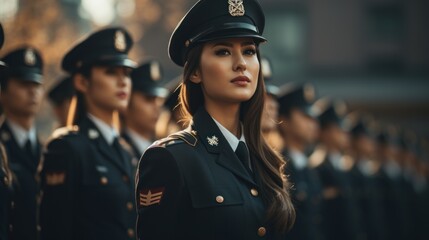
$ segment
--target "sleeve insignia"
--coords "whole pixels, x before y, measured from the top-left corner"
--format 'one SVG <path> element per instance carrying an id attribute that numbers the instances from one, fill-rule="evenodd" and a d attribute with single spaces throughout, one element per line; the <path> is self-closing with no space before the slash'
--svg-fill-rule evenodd
<path id="1" fill-rule="evenodd" d="M 163 188 L 145 189 L 141 190 L 139 194 L 139 203 L 140 207 L 146 207 L 157 204 L 159 205 L 161 201 L 164 192 L 164 188 L 162 187 Z"/>

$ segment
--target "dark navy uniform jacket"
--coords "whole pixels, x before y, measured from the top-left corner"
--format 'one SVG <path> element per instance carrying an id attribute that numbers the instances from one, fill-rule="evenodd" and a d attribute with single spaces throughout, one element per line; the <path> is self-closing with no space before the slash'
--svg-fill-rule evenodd
<path id="1" fill-rule="evenodd" d="M 38 234 L 37 227 L 38 197 L 39 199 L 39 185 L 36 178 L 37 172 L 37 168 L 40 158 L 40 151 L 41 147 L 39 143 L 36 150 L 35 157 L 33 157 L 26 153 L 18 144 L 14 137 L 8 124 L 5 121 L 0 128 L 0 134 L 3 143 L 6 150 L 10 168 L 15 177 L 13 184 L 14 192 L 12 200 L 13 200 L 13 208 L 11 214 L 11 239 L 21 239 L 26 240 L 37 239 Z"/>
<path id="2" fill-rule="evenodd" d="M 292 194 L 294 206 L 297 213 L 295 223 L 291 231 L 287 234 L 286 239 L 295 240 L 323 240 L 325 239 L 322 227 L 322 189 L 320 180 L 318 174 L 315 169 L 306 166 L 302 168 L 297 168 L 297 167 L 292 160 L 288 151 L 284 151 L 283 156 L 289 160 L 286 169 L 286 173 L 289 177 L 291 182 L 294 186 L 291 192 Z"/>
<path id="3" fill-rule="evenodd" d="M 139 240 L 164 240 L 168 239 L 207 240 L 241 240 L 264 239 L 282 239 L 268 225 L 265 219 L 266 215 L 266 207 L 261 199 L 260 188 L 261 184 L 257 174 L 253 177 L 244 167 L 213 120 L 203 107 L 194 116 L 191 128 L 175 134 L 165 139 L 155 142 L 144 154 L 139 163 L 137 178 L 137 186 L 136 197 L 138 209 L 137 234 Z"/>
<path id="4" fill-rule="evenodd" d="M 136 216 L 134 203 L 134 187 L 131 163 L 131 156 L 123 149 L 119 152 L 110 146 L 92 121 L 85 117 L 78 125 L 78 129 L 68 131 L 65 129 L 57 130 L 49 144 L 45 153 L 41 177 L 43 195 L 41 205 L 41 240 L 59 239 L 94 240 L 94 239 L 117 240 L 135 239 L 134 231 Z"/>
<path id="5" fill-rule="evenodd" d="M 9 173 L 9 168 L 8 164 L 5 150 L 2 144 L 0 144 L 0 240 L 9 240 L 9 225 L 11 224 L 10 219 L 12 199 L 12 195 L 13 193 L 11 183 L 13 182 Z"/>

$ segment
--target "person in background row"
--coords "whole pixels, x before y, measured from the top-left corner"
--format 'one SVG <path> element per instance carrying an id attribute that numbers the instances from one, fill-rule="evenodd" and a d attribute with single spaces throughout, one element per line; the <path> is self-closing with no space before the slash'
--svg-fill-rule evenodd
<path id="1" fill-rule="evenodd" d="M 35 119 L 41 105 L 43 96 L 43 89 L 42 85 L 43 81 L 43 62 L 39 51 L 32 47 L 28 46 L 23 46 L 13 50 L 4 56 L 2 60 L 9 67 L 1 74 L 1 94 L 0 99 L 4 114 L 5 120 L 0 127 L 0 137 L 6 149 L 7 154 L 11 170 L 16 177 L 14 184 L 14 205 L 10 227 L 12 231 L 11 236 L 12 239 L 37 239 L 38 233 L 37 213 L 38 209 L 39 185 L 36 179 L 37 169 L 41 154 L 41 145 L 38 139 L 35 124 Z"/>
<path id="2" fill-rule="evenodd" d="M 150 61 L 133 70 L 131 74 L 132 86 L 132 93 L 128 107 L 123 113 L 124 123 L 124 127 L 122 132 L 122 136 L 132 148 L 134 156 L 139 160 L 143 153 L 153 142 L 155 135 L 155 128 L 161 112 L 164 100 L 169 94 L 168 90 L 160 85 L 160 83 L 162 76 L 161 67 L 158 61 Z M 137 165 L 137 161 L 136 159 L 134 166 L 135 168 Z"/>
<path id="3" fill-rule="evenodd" d="M 12 185 L 12 173 L 9 167 L 8 159 L 3 145 L 0 141 L 0 204 L 0 240 L 8 240 L 10 233 L 9 229 L 11 213 L 13 192 Z M 0 22 L 0 49 L 2 48 L 4 41 L 4 32 L 2 26 Z M 0 61 L 0 79 L 3 74 L 3 71 L 7 68 L 6 64 L 2 61 Z"/>
<path id="4" fill-rule="evenodd" d="M 270 146 L 277 150 L 280 150 L 282 146 L 281 136 L 279 135 L 277 125 L 279 124 L 278 117 L 278 108 L 277 95 L 279 90 L 278 87 L 270 83 L 272 79 L 272 71 L 271 64 L 268 58 L 261 57 L 261 69 L 265 83 L 265 87 L 266 91 L 264 109 L 261 121 L 261 130 L 265 139 Z"/>
<path id="5" fill-rule="evenodd" d="M 262 37 L 264 26 L 264 15 L 257 0 L 228 1 L 224 0 L 201 0 L 194 5 L 180 22 L 171 36 L 169 47 L 169 54 L 173 62 L 184 68 L 180 96 L 180 103 L 188 122 L 188 128 L 156 142 L 146 151 L 140 161 L 137 176 L 136 198 L 138 211 L 137 232 L 138 239 L 151 240 L 182 239 L 195 240 L 199 239 L 224 240 L 283 239 L 284 232 L 293 225 L 295 214 L 288 190 L 289 184 L 282 171 L 285 162 L 264 141 L 261 131 L 261 119 L 265 96 L 264 83 L 260 69 L 258 45 L 266 40 Z"/>
<path id="6" fill-rule="evenodd" d="M 319 140 L 320 144 L 313 153 L 309 160 L 315 165 L 320 177 L 322 188 L 323 202 L 322 217 L 323 228 L 327 239 L 354 239 L 358 240 L 367 238 L 361 226 L 361 219 L 357 207 L 356 199 L 353 198 L 353 191 L 351 183 L 350 171 L 353 166 L 353 161 L 347 154 L 349 147 L 349 137 L 348 128 L 345 119 L 347 109 L 345 103 L 341 101 L 332 101 L 326 98 L 318 100 L 314 106 L 318 108 L 320 113 L 318 117 L 320 128 L 320 133 Z"/>
<path id="7" fill-rule="evenodd" d="M 114 126 L 114 113 L 127 107 L 131 91 L 130 71 L 137 64 L 128 58 L 128 53 L 132 46 L 132 38 L 124 28 L 106 28 L 93 33 L 88 36 L 69 50 L 62 60 L 62 68 L 72 76 L 74 87 L 76 91 L 77 107 L 70 110 L 71 118 L 76 125 L 56 130 L 52 135 L 47 147 L 41 167 L 41 183 L 43 194 L 40 211 L 41 233 L 41 240 L 87 240 L 91 239 L 118 240 L 135 239 L 134 229 L 136 218 L 135 207 L 133 203 L 134 197 L 133 169 L 131 165 L 131 154 L 123 148 L 118 130 Z"/>
<path id="8" fill-rule="evenodd" d="M 169 94 L 164 103 L 164 111 L 161 115 L 158 123 L 157 124 L 156 134 L 156 138 L 164 138 L 171 134 L 181 130 L 183 130 L 183 122 L 181 122 L 181 107 L 179 101 L 179 99 L 181 76 L 179 76 L 168 82 L 164 87 L 169 90 Z"/>
<path id="9" fill-rule="evenodd" d="M 53 110 L 58 122 L 58 127 L 65 127 L 67 124 L 67 118 L 71 101 L 75 93 L 73 86 L 73 82 L 71 77 L 67 76 L 59 79 L 57 84 L 48 91 L 48 97 L 53 106 Z"/>
<path id="10" fill-rule="evenodd" d="M 310 165 L 307 153 L 311 148 L 317 139 L 319 127 L 317 120 L 317 112 L 314 110 L 313 105 L 315 98 L 315 91 L 313 85 L 308 84 L 288 84 L 280 88 L 278 100 L 280 105 L 279 116 L 280 121 L 279 130 L 284 142 L 282 153 L 285 158 L 288 162 L 286 169 L 286 174 L 289 175 L 293 186 L 292 194 L 297 214 L 296 222 L 294 228 L 287 234 L 286 239 L 314 240 L 319 239 L 325 239 L 322 229 L 322 208 L 321 204 L 322 198 L 322 192 L 321 183 L 318 174 Z"/>
<path id="11" fill-rule="evenodd" d="M 376 154 L 376 132 L 374 120 L 368 116 L 358 112 L 352 112 L 347 117 L 351 125 L 350 136 L 351 134 L 351 149 L 350 153 L 354 160 L 355 164 L 351 172 L 351 180 L 353 191 L 353 195 L 357 203 L 358 210 L 362 213 L 362 225 L 368 240 L 380 240 L 387 239 L 387 230 L 385 220 L 385 215 L 383 203 L 383 198 L 381 189 L 382 187 L 378 178 L 380 171 L 380 164 L 375 160 Z"/>

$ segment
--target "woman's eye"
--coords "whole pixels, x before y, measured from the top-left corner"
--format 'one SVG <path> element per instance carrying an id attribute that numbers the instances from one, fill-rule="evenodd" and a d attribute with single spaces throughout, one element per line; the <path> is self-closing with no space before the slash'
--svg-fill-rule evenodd
<path id="1" fill-rule="evenodd" d="M 226 49 L 219 49 L 221 50 L 216 50 L 215 53 L 217 56 L 223 56 L 230 55 L 230 52 Z"/>
<path id="2" fill-rule="evenodd" d="M 246 49 L 244 52 L 245 55 L 255 55 L 256 54 L 256 50 L 254 49 Z"/>

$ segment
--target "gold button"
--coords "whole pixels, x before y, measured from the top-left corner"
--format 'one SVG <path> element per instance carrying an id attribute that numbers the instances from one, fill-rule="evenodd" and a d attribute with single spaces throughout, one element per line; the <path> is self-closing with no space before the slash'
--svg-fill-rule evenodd
<path id="1" fill-rule="evenodd" d="M 223 203 L 224 201 L 224 200 L 223 196 L 220 196 L 220 195 L 216 197 L 216 202 L 219 203 Z"/>
<path id="2" fill-rule="evenodd" d="M 258 230 L 258 236 L 262 237 L 266 235 L 266 229 L 264 227 L 260 227 Z"/>
<path id="3" fill-rule="evenodd" d="M 259 194 L 259 192 L 254 188 L 253 187 L 250 191 L 252 196 L 257 197 Z"/>
<path id="4" fill-rule="evenodd" d="M 124 174 L 122 178 L 124 182 L 128 182 L 129 181 L 129 177 L 125 175 Z"/>
<path id="5" fill-rule="evenodd" d="M 127 230 L 127 232 L 129 237 L 132 238 L 134 237 L 134 230 L 130 228 Z"/>
<path id="6" fill-rule="evenodd" d="M 108 181 L 107 177 L 101 177 L 100 181 L 102 185 L 106 185 L 108 182 Z"/>
<path id="7" fill-rule="evenodd" d="M 131 210 L 129 211 L 133 210 L 133 206 L 134 207 L 132 203 L 130 202 L 129 201 L 126 205 L 128 210 Z"/>

